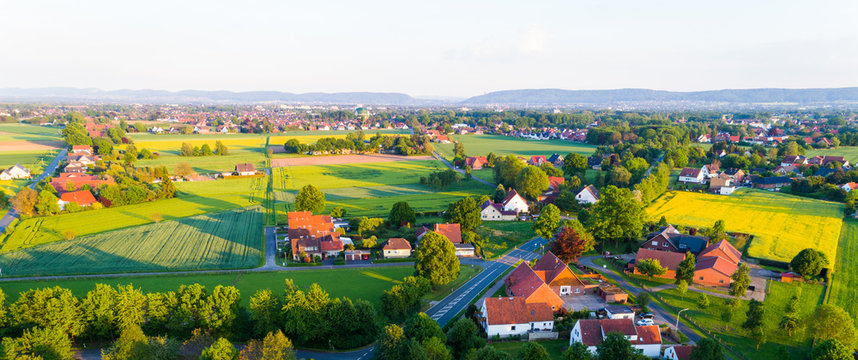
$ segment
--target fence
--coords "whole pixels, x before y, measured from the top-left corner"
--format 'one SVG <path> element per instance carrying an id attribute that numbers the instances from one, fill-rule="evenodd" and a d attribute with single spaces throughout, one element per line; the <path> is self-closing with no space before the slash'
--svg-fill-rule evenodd
<path id="1" fill-rule="evenodd" d="M 547 331 L 532 331 L 528 333 L 528 341 L 547 340 L 557 340 L 559 336 L 559 332 Z"/>

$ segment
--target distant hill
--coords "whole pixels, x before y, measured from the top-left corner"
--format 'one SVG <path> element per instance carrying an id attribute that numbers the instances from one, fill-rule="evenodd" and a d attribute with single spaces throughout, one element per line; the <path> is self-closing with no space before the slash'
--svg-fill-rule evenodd
<path id="1" fill-rule="evenodd" d="M 790 89 L 765 88 L 759 89 L 734 89 L 688 92 L 678 92 L 644 89 L 588 90 L 532 89 L 497 91 L 463 100 L 463 104 L 484 105 L 493 104 L 516 105 L 555 105 L 600 104 L 661 102 L 695 102 L 744 104 L 751 103 L 788 103 L 811 104 L 845 102 L 858 102 L 858 86 L 848 88 Z"/>
<path id="2" fill-rule="evenodd" d="M 2 88 L 0 92 L 0 101 L 82 102 L 129 103 L 203 103 L 240 104 L 274 102 L 289 103 L 322 104 L 362 104 L 385 105 L 419 105 L 428 101 L 415 99 L 406 94 L 397 93 L 352 92 L 338 93 L 308 93 L 300 94 L 272 91 L 257 91 L 243 92 L 188 90 L 173 92 L 162 90 L 111 90 L 67 88 L 38 88 L 32 89 L 10 88 Z"/>

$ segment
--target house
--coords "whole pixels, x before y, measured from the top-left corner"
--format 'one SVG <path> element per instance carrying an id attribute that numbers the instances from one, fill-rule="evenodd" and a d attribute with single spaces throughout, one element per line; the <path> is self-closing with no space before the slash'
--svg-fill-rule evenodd
<path id="1" fill-rule="evenodd" d="M 324 259 L 332 256 L 336 256 L 343 251 L 344 247 L 343 243 L 340 239 L 340 233 L 335 231 L 331 217 L 326 215 L 313 215 L 308 211 L 302 211 L 300 212 L 291 212 L 287 213 L 288 226 L 288 237 L 292 254 L 292 258 L 296 260 L 302 260 L 302 254 L 309 258 L 318 256 Z"/>
<path id="2" fill-rule="evenodd" d="M 498 336 L 502 338 L 519 335 L 525 335 L 532 331 L 554 331 L 554 318 L 552 309 L 546 303 L 527 303 L 523 297 L 487 297 L 481 307 L 479 319 L 489 338 Z"/>
<path id="3" fill-rule="evenodd" d="M 594 204 L 599 201 L 599 191 L 592 185 L 588 185 L 578 192 L 575 197 L 579 204 Z"/>
<path id="4" fill-rule="evenodd" d="M 773 177 L 759 178 L 754 180 L 754 188 L 773 190 L 778 189 L 785 186 L 790 185 L 793 180 L 787 177 L 780 176 L 778 177 Z"/>
<path id="5" fill-rule="evenodd" d="M 702 184 L 704 181 L 704 174 L 701 169 L 689 168 L 684 168 L 680 173 L 678 178 L 679 182 L 686 183 L 684 184 L 691 183 Z"/>
<path id="6" fill-rule="evenodd" d="M 717 164 L 712 163 L 714 164 L 705 165 L 701 168 L 701 172 L 702 172 L 704 177 L 707 179 L 711 178 L 717 175 L 720 171 L 720 166 Z"/>
<path id="7" fill-rule="evenodd" d="M 745 177 L 745 173 L 741 169 L 735 168 L 729 168 L 723 171 L 723 173 L 732 177 L 733 181 L 733 184 L 736 185 L 742 183 Z"/>
<path id="8" fill-rule="evenodd" d="M 88 145 L 73 145 L 71 149 L 71 153 L 74 154 L 82 154 L 91 155 L 93 154 L 92 147 Z"/>
<path id="9" fill-rule="evenodd" d="M 481 206 L 481 219 L 484 221 L 511 221 L 515 220 L 517 213 L 514 211 L 505 211 L 502 204 L 493 203 L 487 199 Z"/>
<path id="10" fill-rule="evenodd" d="M 406 258 L 411 256 L 412 248 L 410 242 L 403 238 L 389 238 L 382 246 L 382 254 L 383 258 Z"/>
<path id="11" fill-rule="evenodd" d="M 604 309 L 606 313 L 607 319 L 634 319 L 635 313 L 632 309 L 627 306 L 619 305 L 606 305 Z"/>
<path id="12" fill-rule="evenodd" d="M 519 195 L 515 189 L 511 189 L 508 193 L 506 197 L 502 202 L 504 211 L 513 211 L 517 213 L 525 213 L 529 211 L 529 207 L 527 203 L 523 197 Z"/>
<path id="13" fill-rule="evenodd" d="M 351 250 L 343 252 L 345 261 L 351 261 L 370 260 L 370 253 L 365 250 Z"/>
<path id="14" fill-rule="evenodd" d="M 553 153 L 547 160 L 547 161 L 555 166 L 559 167 L 563 165 L 564 157 L 556 153 Z"/>
<path id="15" fill-rule="evenodd" d="M 507 294 L 510 296 L 522 297 L 526 303 L 541 303 L 546 304 L 550 307 L 552 311 L 557 311 L 564 306 L 564 300 L 556 293 L 550 287 L 526 262 L 522 262 L 519 266 L 514 269 L 505 280 Z"/>
<path id="16" fill-rule="evenodd" d="M 808 163 L 808 161 L 806 157 L 802 155 L 786 155 L 782 160 L 780 166 L 797 165 L 803 165 Z"/>
<path id="17" fill-rule="evenodd" d="M 667 278 L 674 278 L 676 269 L 678 268 L 679 263 L 685 259 L 686 255 L 685 253 L 669 251 L 654 250 L 646 248 L 640 248 L 637 253 L 636 257 L 635 264 L 639 264 L 643 259 L 653 259 L 658 261 L 661 266 L 668 270 L 660 277 Z M 636 274 L 641 274 L 635 265 L 634 272 Z"/>
<path id="18" fill-rule="evenodd" d="M 476 157 L 470 157 L 466 158 L 466 165 L 471 167 L 471 169 L 476 170 L 482 169 L 483 167 L 487 162 L 487 161 L 486 157 L 478 156 Z"/>
<path id="19" fill-rule="evenodd" d="M 799 174 L 800 170 L 797 166 L 793 164 L 788 164 L 790 165 L 782 165 L 777 167 L 774 171 L 774 173 L 779 175 L 782 176 L 790 176 L 794 175 Z"/>
<path id="20" fill-rule="evenodd" d="M 858 189 L 858 183 L 854 182 L 850 182 L 840 186 L 842 189 L 848 192 L 850 192 L 853 190 Z"/>
<path id="21" fill-rule="evenodd" d="M 77 162 L 72 162 L 67 165 L 63 168 L 63 172 L 68 173 L 84 173 L 87 171 L 88 167 L 85 165 L 81 163 Z"/>
<path id="22" fill-rule="evenodd" d="M 549 287 L 553 291 L 560 296 L 581 295 L 586 294 L 587 290 L 596 287 L 584 283 L 569 269 L 568 265 L 558 258 L 549 250 L 533 265 L 532 269 Z"/>
<path id="23" fill-rule="evenodd" d="M 256 170 L 254 165 L 250 163 L 245 163 L 241 164 L 236 164 L 235 167 L 235 173 L 236 173 L 240 176 L 249 176 L 254 175 L 256 174 Z"/>
<path id="24" fill-rule="evenodd" d="M 60 195 L 60 197 L 58 200 L 58 205 L 61 210 L 65 210 L 65 206 L 70 203 L 76 203 L 82 207 L 87 207 L 91 205 L 97 201 L 89 190 L 80 190 L 76 191 L 66 192 Z"/>
<path id="25" fill-rule="evenodd" d="M 547 160 L 545 156 L 539 155 L 533 155 L 535 156 L 531 156 L 531 158 L 526 162 L 530 165 L 537 166 L 541 166 L 542 164 L 547 162 Z"/>
<path id="26" fill-rule="evenodd" d="M 476 257 L 475 248 L 472 244 L 465 243 L 454 243 L 455 251 L 455 255 L 458 257 Z"/>
<path id="27" fill-rule="evenodd" d="M 710 179 L 709 191 L 719 191 L 723 187 L 728 187 L 733 186 L 733 177 L 725 173 L 721 173 L 715 176 Z"/>
<path id="28" fill-rule="evenodd" d="M 729 286 L 732 274 L 736 271 L 741 260 L 741 253 L 726 240 L 722 240 L 717 243 L 711 245 L 702 251 L 697 257 L 694 279 L 694 283 L 711 286 Z"/>
<path id="29" fill-rule="evenodd" d="M 548 191 L 553 193 L 558 192 L 559 192 L 561 185 L 565 182 L 565 178 L 561 176 L 562 177 L 555 177 L 549 176 L 548 178 L 549 184 Z"/>
<path id="30" fill-rule="evenodd" d="M 682 253 L 691 252 L 695 255 L 703 251 L 707 244 L 707 238 L 700 236 L 682 234 L 677 231 L 670 225 L 669 229 L 665 229 L 657 234 L 649 238 L 639 247 L 653 250 L 666 251 Z"/>
<path id="31" fill-rule="evenodd" d="M 667 360 L 691 360 L 691 354 L 695 346 L 689 345 L 674 345 L 665 349 L 664 352 L 663 358 Z"/>
<path id="32" fill-rule="evenodd" d="M 51 184 L 58 192 L 71 191 L 82 189 L 84 185 L 89 186 L 92 190 L 102 185 L 111 185 L 116 184 L 110 175 L 89 175 L 81 173 L 60 173 L 60 176 L 51 178 Z"/>
<path id="33" fill-rule="evenodd" d="M 577 321 L 570 334 L 570 345 L 576 343 L 581 343 L 585 345 L 591 353 L 596 354 L 596 347 L 600 344 L 607 334 L 615 332 L 619 333 L 631 342 L 633 348 L 640 350 L 646 357 L 657 358 L 661 353 L 661 338 L 659 329 L 657 325 L 636 326 L 633 319 L 582 319 Z"/>
<path id="34" fill-rule="evenodd" d="M 603 282 L 599 284 L 597 289 L 597 293 L 605 302 L 610 303 L 626 303 L 628 300 L 628 294 L 620 288 L 607 282 Z"/>
<path id="35" fill-rule="evenodd" d="M 444 236 L 448 239 L 454 244 L 459 244 L 463 243 L 461 236 L 461 229 L 460 224 L 434 224 L 434 232 Z"/>
<path id="36" fill-rule="evenodd" d="M 67 159 L 69 163 L 76 163 L 74 162 L 80 163 L 84 165 L 93 165 L 100 159 L 96 156 L 83 153 L 78 153 L 76 154 L 72 154 L 68 155 Z"/>
<path id="37" fill-rule="evenodd" d="M 0 180 L 26 179 L 31 177 L 30 171 L 19 164 L 10 167 L 0 172 Z"/>

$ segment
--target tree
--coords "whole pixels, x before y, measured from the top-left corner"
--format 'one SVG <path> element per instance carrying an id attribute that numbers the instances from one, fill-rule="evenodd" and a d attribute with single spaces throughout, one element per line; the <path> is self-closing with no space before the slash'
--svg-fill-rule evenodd
<path id="1" fill-rule="evenodd" d="M 730 286 L 730 295 L 738 298 L 745 295 L 747 290 L 750 285 L 750 278 L 749 274 L 750 270 L 748 266 L 744 263 L 739 265 L 739 266 L 732 276 L 731 275 L 732 282 Z"/>
<path id="2" fill-rule="evenodd" d="M 630 341 L 623 336 L 623 334 L 616 332 L 611 332 L 606 335 L 602 341 L 596 348 L 598 354 L 596 358 L 600 360 L 631 359 L 635 359 L 640 355 L 640 351 L 633 348 Z"/>
<path id="3" fill-rule="evenodd" d="M 572 226 L 563 226 L 551 244 L 551 250 L 555 255 L 566 263 L 577 262 L 578 258 L 584 253 L 593 249 L 595 242 L 592 237 L 581 236 Z"/>
<path id="4" fill-rule="evenodd" d="M 74 355 L 72 351 L 72 342 L 64 332 L 56 328 L 37 328 L 27 329 L 20 338 L 5 337 L 0 344 L 0 358 L 7 359 L 31 359 L 60 360 L 73 359 Z"/>
<path id="5" fill-rule="evenodd" d="M 415 275 L 429 279 L 433 287 L 446 284 L 458 277 L 459 271 L 459 260 L 455 254 L 455 247 L 452 242 L 443 235 L 430 231 L 424 235 L 418 248 L 415 254 Z"/>
<path id="6" fill-rule="evenodd" d="M 483 222 L 480 215 L 480 203 L 479 205 L 473 197 L 466 197 L 449 205 L 443 216 L 444 220 L 449 223 L 459 223 L 462 231 L 472 231 Z"/>
<path id="7" fill-rule="evenodd" d="M 321 212 L 325 207 L 326 202 L 324 193 L 319 190 L 312 184 L 309 184 L 304 186 L 296 197 L 295 206 L 296 211 L 309 211 L 315 213 Z"/>
<path id="8" fill-rule="evenodd" d="M 239 355 L 239 360 L 295 360 L 296 357 L 291 340 L 286 337 L 279 329 L 274 332 L 270 332 L 261 340 L 252 340 L 248 342 L 244 349 L 242 349 Z"/>
<path id="9" fill-rule="evenodd" d="M 629 186 L 632 176 L 632 175 L 627 169 L 622 166 L 617 165 L 611 168 L 610 175 L 611 183 L 617 186 L 624 187 Z"/>
<path id="10" fill-rule="evenodd" d="M 543 346 L 536 342 L 526 342 L 523 347 L 518 354 L 518 359 L 527 360 L 547 360 L 550 358 L 546 350 Z"/>
<path id="11" fill-rule="evenodd" d="M 563 360 L 591 360 L 593 356 L 592 355 L 587 346 L 580 342 L 576 342 L 571 344 L 563 354 L 562 353 Z"/>
<path id="12" fill-rule="evenodd" d="M 441 339 L 443 343 L 446 339 L 446 336 L 436 321 L 429 317 L 426 313 L 421 312 L 409 318 L 404 327 L 405 335 L 409 338 L 414 339 L 421 343 L 430 338 L 435 337 Z"/>
<path id="13" fill-rule="evenodd" d="M 779 328 L 787 331 L 789 336 L 791 336 L 792 332 L 796 330 L 799 326 L 798 317 L 794 314 L 785 314 L 781 319 L 779 323 Z"/>
<path id="14" fill-rule="evenodd" d="M 527 166 L 516 176 L 516 189 L 523 195 L 529 199 L 535 200 L 549 187 L 548 175 L 536 166 Z"/>
<path id="15" fill-rule="evenodd" d="M 719 241 L 727 238 L 726 234 L 725 225 L 723 220 L 717 220 L 710 231 L 709 238 L 710 243 Z"/>
<path id="16" fill-rule="evenodd" d="M 684 280 L 678 280 L 677 284 L 676 285 L 676 290 L 682 295 L 684 295 L 686 292 L 688 288 L 688 283 Z"/>
<path id="17" fill-rule="evenodd" d="M 543 171 L 547 176 L 552 177 L 563 177 L 564 173 L 559 169 L 555 167 L 550 163 L 549 162 L 545 162 L 539 166 L 539 169 Z"/>
<path id="18" fill-rule="evenodd" d="M 215 144 L 215 147 L 214 154 L 217 155 L 221 156 L 228 155 L 229 152 L 227 147 L 221 140 L 217 140 Z"/>
<path id="19" fill-rule="evenodd" d="M 710 304 L 710 301 L 707 295 L 700 293 L 702 294 L 698 294 L 698 297 L 697 304 L 700 309 L 704 309 L 708 308 Z"/>
<path id="20" fill-rule="evenodd" d="M 639 259 L 636 265 L 637 270 L 642 274 L 647 276 L 651 278 L 658 276 L 664 275 L 667 271 L 667 269 L 663 267 L 657 259 Z"/>
<path id="21" fill-rule="evenodd" d="M 516 185 L 516 181 L 517 177 L 526 166 L 526 163 L 514 155 L 511 154 L 498 160 L 497 164 L 494 169 L 495 182 L 504 185 L 505 188 L 510 188 Z"/>
<path id="22" fill-rule="evenodd" d="M 636 298 L 636 302 L 638 306 L 645 307 L 650 303 L 651 297 L 651 296 L 649 292 L 641 292 Z"/>
<path id="23" fill-rule="evenodd" d="M 139 326 L 135 325 L 123 329 L 119 337 L 110 348 L 106 350 L 102 350 L 102 360 L 131 360 L 136 359 L 132 356 L 135 349 L 140 347 L 149 341 Z"/>
<path id="24" fill-rule="evenodd" d="M 512 360 L 512 357 L 508 353 L 498 350 L 491 346 L 485 346 L 476 352 L 474 360 Z"/>
<path id="25" fill-rule="evenodd" d="M 741 328 L 748 330 L 753 330 L 759 328 L 763 326 L 764 310 L 764 304 L 761 302 L 754 299 L 751 299 L 749 303 L 749 308 L 746 314 L 746 319 Z"/>
<path id="26" fill-rule="evenodd" d="M 562 168 L 567 177 L 575 176 L 582 177 L 588 166 L 587 158 L 579 154 L 575 153 L 569 153 L 564 159 Z"/>
<path id="27" fill-rule="evenodd" d="M 421 342 L 423 348 L 426 355 L 427 360 L 448 360 L 453 359 L 449 348 L 445 344 L 443 340 L 437 337 L 431 337 Z"/>
<path id="28" fill-rule="evenodd" d="M 374 357 L 377 360 L 421 359 L 425 359 L 425 354 L 422 350 L 422 346 L 414 340 L 406 338 L 402 328 L 394 324 L 390 324 L 384 327 L 377 342 Z"/>
<path id="29" fill-rule="evenodd" d="M 201 155 L 204 156 L 209 156 L 213 155 L 213 153 L 211 147 L 207 144 L 203 144 L 200 149 Z"/>
<path id="30" fill-rule="evenodd" d="M 472 349 L 477 349 L 483 347 L 485 342 L 478 334 L 478 329 L 475 323 L 470 319 L 462 317 L 448 330 L 446 344 L 451 347 L 455 359 L 463 359 L 468 352 Z"/>
<path id="31" fill-rule="evenodd" d="M 35 216 L 35 205 L 38 200 L 38 193 L 34 190 L 28 187 L 23 187 L 11 200 L 11 202 L 14 210 L 18 213 L 25 216 L 30 217 Z"/>
<path id="32" fill-rule="evenodd" d="M 498 184 L 498 185 L 495 190 L 492 197 L 493 202 L 497 203 L 501 203 L 505 198 L 507 195 L 507 193 L 502 184 Z"/>
<path id="33" fill-rule="evenodd" d="M 220 338 L 208 348 L 203 351 L 200 357 L 200 360 L 237 360 L 239 353 L 231 343 L 226 338 Z"/>
<path id="34" fill-rule="evenodd" d="M 812 349 L 811 356 L 811 360 L 853 360 L 853 351 L 835 339 L 830 339 L 821 342 Z"/>
<path id="35" fill-rule="evenodd" d="M 760 345 L 764 344 L 767 340 L 767 333 L 764 327 L 760 326 L 755 328 L 751 330 L 751 337 L 754 341 L 757 351 Z"/>
<path id="36" fill-rule="evenodd" d="M 52 288 L 32 289 L 21 293 L 17 301 L 10 306 L 9 311 L 12 326 L 52 328 L 61 330 L 71 338 L 80 335 L 85 327 L 80 311 L 80 300 L 72 294 L 70 290 L 56 286 Z"/>
<path id="37" fill-rule="evenodd" d="M 416 221 L 416 217 L 414 211 L 406 201 L 401 201 L 394 204 L 393 205 L 390 211 L 388 220 L 390 225 L 398 228 L 399 227 L 406 224 L 412 224 Z"/>
<path id="38" fill-rule="evenodd" d="M 856 341 L 856 332 L 853 321 L 850 315 L 840 307 L 829 304 L 822 304 L 817 307 L 812 315 L 808 319 L 807 324 L 808 335 L 816 341 L 822 341 L 834 339 L 850 349 L 854 348 Z"/>
<path id="39" fill-rule="evenodd" d="M 193 152 L 194 148 L 190 143 L 183 142 L 181 145 L 180 154 L 180 156 L 188 157 L 193 156 Z"/>
<path id="40" fill-rule="evenodd" d="M 339 206 L 338 206 L 336 207 L 335 207 L 331 210 L 329 215 L 334 218 L 344 218 L 347 212 L 343 207 Z"/>
<path id="41" fill-rule="evenodd" d="M 255 331 L 257 335 L 269 333 L 278 329 L 280 321 L 280 313 L 282 306 L 280 300 L 268 289 L 260 289 L 250 299 L 249 306 L 250 316 L 253 321 Z"/>
<path id="42" fill-rule="evenodd" d="M 174 175 L 181 177 L 187 177 L 195 174 L 195 173 L 192 167 L 189 163 L 183 162 L 181 162 L 176 164 L 174 171 Z"/>
<path id="43" fill-rule="evenodd" d="M 724 358 L 722 346 L 718 342 L 711 338 L 707 337 L 704 337 L 697 341 L 696 346 L 692 350 L 690 358 L 696 360 L 723 360 Z"/>
<path id="44" fill-rule="evenodd" d="M 548 204 L 541 209 L 539 218 L 535 221 L 531 227 L 531 229 L 536 235 L 546 239 L 552 239 L 554 235 L 559 227 L 561 222 L 559 209 L 554 204 Z"/>
<path id="45" fill-rule="evenodd" d="M 812 248 L 806 248 L 798 253 L 790 262 L 790 268 L 807 278 L 818 276 L 824 267 L 828 266 L 829 262 L 825 254 Z"/>
<path id="46" fill-rule="evenodd" d="M 685 281 L 686 285 L 693 282 L 694 275 L 696 264 L 695 256 L 691 252 L 687 252 L 684 260 L 680 262 L 675 273 L 675 277 L 677 284 L 681 281 Z"/>
<path id="47" fill-rule="evenodd" d="M 629 189 L 621 189 L 614 186 L 608 186 L 601 192 L 600 201 L 595 204 L 591 216 L 586 221 L 591 232 L 597 239 L 615 241 L 636 239 L 641 236 L 643 225 L 644 213 L 641 204 L 634 199 Z"/>
<path id="48" fill-rule="evenodd" d="M 52 215 L 60 212 L 58 203 L 58 199 L 54 193 L 46 189 L 44 189 L 39 193 L 35 207 L 39 214 L 45 216 Z"/>

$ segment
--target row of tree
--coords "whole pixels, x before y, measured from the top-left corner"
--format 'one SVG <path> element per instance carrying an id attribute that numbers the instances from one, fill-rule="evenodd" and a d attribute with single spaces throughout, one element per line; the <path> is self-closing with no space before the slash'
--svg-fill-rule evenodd
<path id="1" fill-rule="evenodd" d="M 223 156 L 230 154 L 228 148 L 222 141 L 219 140 L 215 142 L 214 150 L 208 144 L 204 144 L 200 147 L 201 146 L 195 146 L 187 142 L 183 142 L 180 149 L 180 156 L 187 157 L 212 156 L 214 155 Z"/>

